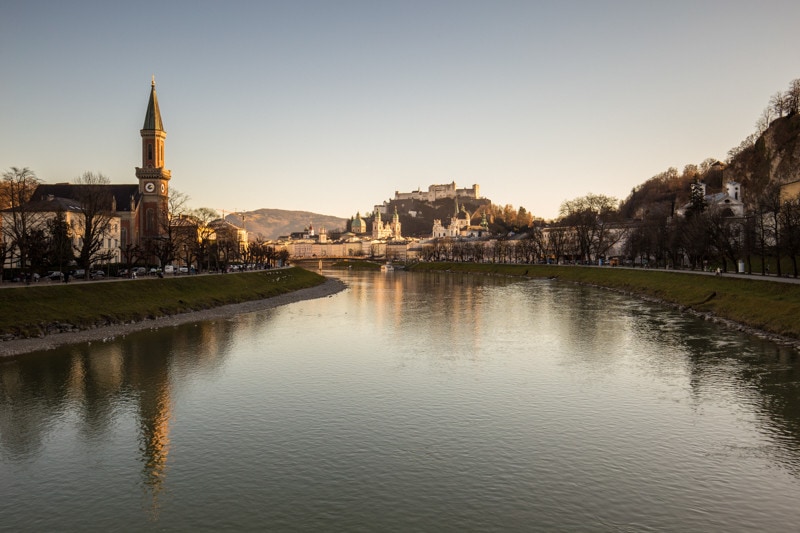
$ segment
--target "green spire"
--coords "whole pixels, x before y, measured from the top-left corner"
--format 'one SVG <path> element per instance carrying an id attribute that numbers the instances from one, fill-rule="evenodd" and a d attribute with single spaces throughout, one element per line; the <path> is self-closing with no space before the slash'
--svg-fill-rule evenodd
<path id="1" fill-rule="evenodd" d="M 142 130 L 151 130 L 164 131 L 163 125 L 160 113 L 155 87 L 155 80 L 153 75 L 151 86 L 151 91 L 143 127 Z"/>

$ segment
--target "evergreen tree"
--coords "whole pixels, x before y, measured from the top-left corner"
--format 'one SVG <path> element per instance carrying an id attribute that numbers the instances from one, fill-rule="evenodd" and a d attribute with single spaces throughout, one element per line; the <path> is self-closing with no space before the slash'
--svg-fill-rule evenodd
<path id="1" fill-rule="evenodd" d="M 59 209 L 54 217 L 47 221 L 47 228 L 49 236 L 49 251 L 50 265 L 58 270 L 63 272 L 68 265 L 74 260 L 74 255 L 72 246 L 71 229 L 66 220 L 66 215 L 64 211 Z"/>

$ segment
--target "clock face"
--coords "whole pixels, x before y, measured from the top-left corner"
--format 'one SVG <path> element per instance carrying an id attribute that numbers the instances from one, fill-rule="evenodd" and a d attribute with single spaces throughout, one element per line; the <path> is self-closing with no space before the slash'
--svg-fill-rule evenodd
<path id="1" fill-rule="evenodd" d="M 163 182 L 160 186 L 160 192 L 163 194 L 165 194 L 166 190 L 166 186 Z"/>
<path id="2" fill-rule="evenodd" d="M 155 189 L 155 184 L 152 182 L 147 182 L 145 185 L 145 191 L 148 192 L 153 192 Z"/>

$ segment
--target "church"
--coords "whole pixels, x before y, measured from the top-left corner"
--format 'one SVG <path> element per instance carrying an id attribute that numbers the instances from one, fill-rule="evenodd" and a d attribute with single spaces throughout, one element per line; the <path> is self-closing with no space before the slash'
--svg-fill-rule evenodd
<path id="1" fill-rule="evenodd" d="M 160 239 L 168 232 L 168 203 L 171 172 L 165 168 L 165 141 L 166 137 L 153 78 L 143 125 L 140 131 L 141 141 L 141 167 L 134 168 L 138 183 L 92 185 L 63 183 L 38 185 L 29 202 L 42 212 L 65 211 L 68 219 L 75 220 L 81 213 L 79 201 L 89 186 L 102 191 L 106 209 L 110 214 L 110 222 L 103 240 L 104 256 L 111 262 L 121 262 L 123 251 L 137 246 L 146 249 L 149 241 Z"/>

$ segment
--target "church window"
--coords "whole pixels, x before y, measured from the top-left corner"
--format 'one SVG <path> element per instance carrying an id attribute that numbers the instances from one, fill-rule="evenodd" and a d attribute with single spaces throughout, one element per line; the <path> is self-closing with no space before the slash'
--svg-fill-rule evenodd
<path id="1" fill-rule="evenodd" d="M 149 143 L 148 144 L 148 151 L 147 158 L 148 160 L 152 160 L 153 158 L 153 145 Z"/>
<path id="2" fill-rule="evenodd" d="M 152 208 L 148 208 L 146 212 L 146 216 L 145 227 L 146 231 L 153 231 L 155 228 L 155 210 Z"/>

